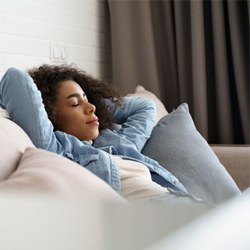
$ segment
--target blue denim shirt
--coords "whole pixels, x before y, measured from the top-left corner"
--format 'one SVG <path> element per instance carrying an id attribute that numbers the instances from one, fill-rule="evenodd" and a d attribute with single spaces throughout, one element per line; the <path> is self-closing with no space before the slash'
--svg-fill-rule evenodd
<path id="1" fill-rule="evenodd" d="M 139 153 L 150 136 L 155 119 L 156 113 L 155 106 L 152 101 L 139 97 L 125 97 L 123 106 L 119 107 L 109 104 L 111 111 L 121 127 L 117 130 L 106 129 L 101 131 L 97 139 L 91 144 L 86 141 L 81 141 L 75 137 L 60 131 L 53 131 L 53 126 L 48 117 L 43 104 L 41 94 L 34 83 L 32 79 L 26 72 L 14 68 L 10 68 L 3 77 L 0 83 L 0 106 L 8 111 L 11 119 L 21 127 L 29 136 L 36 147 L 51 151 L 66 157 L 82 165 L 109 184 L 117 192 L 121 192 L 121 185 L 119 169 L 116 163 L 112 158 L 111 154 L 118 155 L 125 159 L 129 159 L 141 162 L 147 166 L 151 172 L 155 172 L 165 179 L 178 189 L 186 193 L 186 190 L 180 182 L 169 172 L 154 160 Z"/>

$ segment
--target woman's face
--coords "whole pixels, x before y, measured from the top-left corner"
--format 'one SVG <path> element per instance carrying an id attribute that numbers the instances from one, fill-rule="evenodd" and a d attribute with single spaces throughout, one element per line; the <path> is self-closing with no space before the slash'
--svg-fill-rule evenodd
<path id="1" fill-rule="evenodd" d="M 71 80 L 65 80 L 60 83 L 57 90 L 56 111 L 56 125 L 58 130 L 65 132 L 72 135 L 76 137 L 80 140 L 85 140 L 89 141 L 95 139 L 99 134 L 99 124 L 97 116 L 95 114 L 95 106 L 88 102 L 87 97 L 81 87 L 75 82 Z"/>

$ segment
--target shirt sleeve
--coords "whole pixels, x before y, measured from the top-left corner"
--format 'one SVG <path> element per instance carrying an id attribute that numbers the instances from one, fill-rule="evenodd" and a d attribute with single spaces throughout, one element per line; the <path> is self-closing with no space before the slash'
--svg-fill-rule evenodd
<path id="1" fill-rule="evenodd" d="M 0 83 L 0 106 L 5 109 L 9 112 L 10 119 L 20 126 L 29 136 L 36 147 L 44 149 L 55 152 L 59 151 L 60 144 L 57 139 L 53 131 L 53 126 L 50 120 L 49 120 L 43 104 L 41 94 L 37 87 L 30 76 L 24 71 L 14 68 L 10 68 L 5 74 L 2 79 Z"/>
<path id="2" fill-rule="evenodd" d="M 156 117 L 156 108 L 154 102 L 150 100 L 140 97 L 124 97 L 123 101 L 123 105 L 121 107 L 115 106 L 112 111 L 113 115 L 117 122 L 117 123 L 121 125 L 120 129 L 114 132 L 120 135 L 124 136 L 130 141 L 134 143 L 139 151 L 141 150 L 150 136 L 153 128 Z"/>

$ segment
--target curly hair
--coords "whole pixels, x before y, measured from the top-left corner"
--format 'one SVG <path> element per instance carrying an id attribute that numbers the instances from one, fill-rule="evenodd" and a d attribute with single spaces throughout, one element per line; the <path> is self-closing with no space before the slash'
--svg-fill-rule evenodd
<path id="1" fill-rule="evenodd" d="M 109 128 L 114 121 L 112 116 L 107 105 L 106 106 L 102 99 L 109 99 L 115 103 L 116 105 L 120 105 L 120 95 L 112 86 L 94 78 L 86 73 L 86 72 L 72 65 L 50 65 L 44 64 L 37 68 L 33 68 L 28 70 L 29 75 L 33 78 L 34 81 L 41 93 L 43 100 L 44 106 L 49 118 L 54 126 L 54 129 L 56 129 L 56 114 L 55 103 L 57 96 L 57 90 L 61 82 L 66 80 L 70 80 L 74 81 L 80 85 L 83 90 L 86 94 L 89 102 L 96 106 L 96 115 L 98 116 L 100 124 L 100 130 L 107 128 Z"/>

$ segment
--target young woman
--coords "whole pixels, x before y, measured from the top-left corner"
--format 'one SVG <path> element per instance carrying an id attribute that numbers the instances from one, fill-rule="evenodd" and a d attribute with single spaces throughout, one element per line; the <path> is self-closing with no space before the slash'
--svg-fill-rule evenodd
<path id="1" fill-rule="evenodd" d="M 43 65 L 37 68 L 32 69 L 27 73 L 19 69 L 11 68 L 4 75 L 0 83 L 0 106 L 8 111 L 10 118 L 16 123 L 23 128 L 37 147 L 62 155 L 80 164 L 105 181 L 125 198 L 129 200 L 152 200 L 161 200 L 178 203 L 182 201 L 191 204 L 197 201 L 189 196 L 184 186 L 169 172 L 154 160 L 142 154 L 141 150 L 151 134 L 156 114 L 154 102 L 138 97 L 122 97 L 110 86 L 89 76 L 83 71 L 75 67 L 66 65 L 56 66 Z M 113 127 L 114 123 L 120 125 L 118 129 Z"/>

